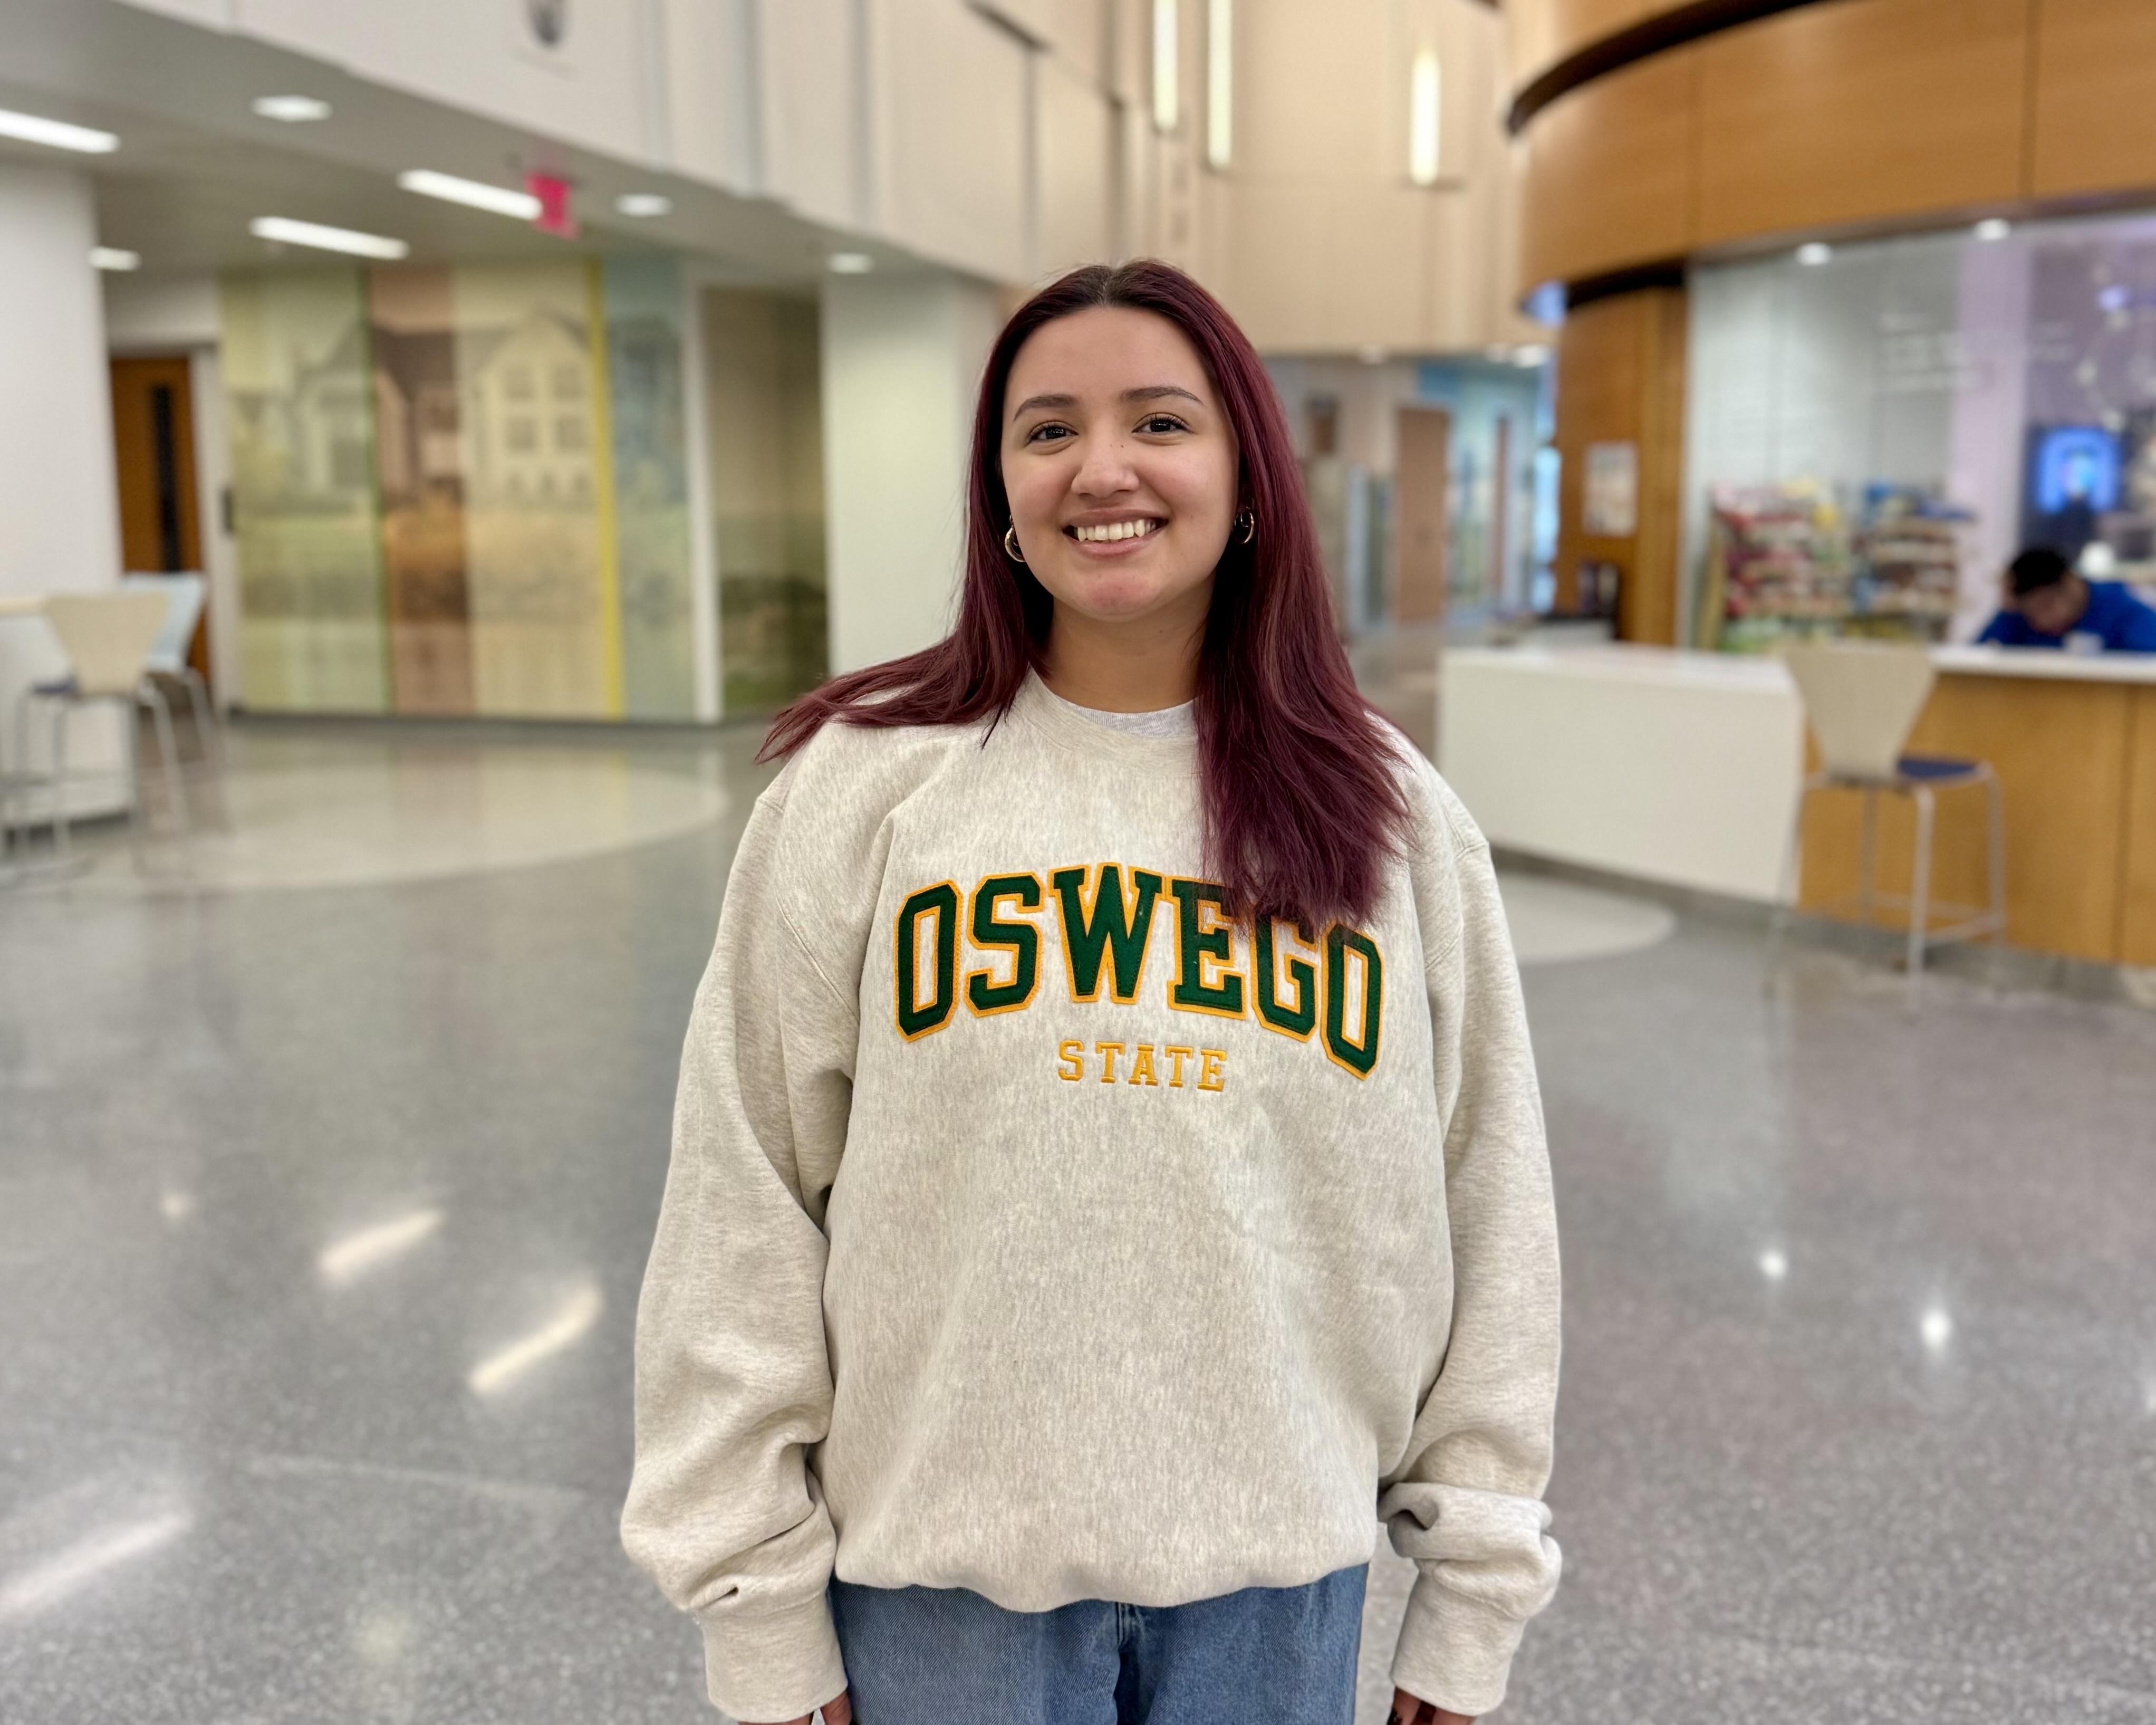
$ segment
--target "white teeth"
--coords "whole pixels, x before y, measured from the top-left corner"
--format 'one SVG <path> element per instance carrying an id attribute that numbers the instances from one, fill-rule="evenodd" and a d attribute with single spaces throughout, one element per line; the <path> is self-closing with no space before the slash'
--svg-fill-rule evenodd
<path id="1" fill-rule="evenodd" d="M 1079 526 L 1074 529 L 1075 536 L 1081 542 L 1102 542 L 1145 536 L 1156 529 L 1160 523 L 1152 520 L 1133 520 L 1094 526 Z"/>

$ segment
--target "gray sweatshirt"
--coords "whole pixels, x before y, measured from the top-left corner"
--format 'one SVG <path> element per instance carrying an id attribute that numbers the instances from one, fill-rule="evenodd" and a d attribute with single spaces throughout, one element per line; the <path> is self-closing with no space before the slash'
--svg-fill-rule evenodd
<path id="1" fill-rule="evenodd" d="M 966 1587 L 1021 1612 L 1093 1598 L 1158 1606 L 1314 1579 L 1370 1558 L 1377 1514 L 1419 1569 L 1393 1665 L 1395 1682 L 1452 1711 L 1496 1707 L 1523 1626 L 1555 1589 L 1560 1555 L 1544 1530 L 1559 1337 L 1558 1259 L 1542 1115 L 1517 973 L 1486 843 L 1434 769 L 1403 744 L 1398 766 L 1414 811 L 1413 844 L 1358 926 L 1232 925 L 1203 868 L 1195 742 L 1101 727 L 1034 680 L 1000 725 L 877 731 L 827 726 L 760 798 L 739 849 L 685 1043 L 670 1173 L 637 1321 L 636 1464 L 622 1524 L 628 1551 L 704 1629 L 711 1699 L 740 1719 L 788 1720 L 834 1697 L 846 1682 L 825 1585 Z"/>

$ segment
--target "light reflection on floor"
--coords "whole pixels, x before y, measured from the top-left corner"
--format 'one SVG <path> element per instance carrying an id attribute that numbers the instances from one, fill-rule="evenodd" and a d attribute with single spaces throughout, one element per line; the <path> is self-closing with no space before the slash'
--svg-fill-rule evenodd
<path id="1" fill-rule="evenodd" d="M 346 728 L 316 738 L 281 731 L 261 737 L 240 727 L 229 740 L 225 772 L 192 775 L 186 792 L 191 825 L 184 836 L 175 831 L 157 785 L 146 786 L 146 840 L 115 822 L 97 823 L 76 834 L 87 869 L 67 883 L 76 890 L 126 894 L 280 891 L 425 880 L 589 858 L 678 835 L 714 822 L 728 810 L 727 794 L 706 762 L 657 761 L 620 746 L 499 741 L 398 742 Z"/>

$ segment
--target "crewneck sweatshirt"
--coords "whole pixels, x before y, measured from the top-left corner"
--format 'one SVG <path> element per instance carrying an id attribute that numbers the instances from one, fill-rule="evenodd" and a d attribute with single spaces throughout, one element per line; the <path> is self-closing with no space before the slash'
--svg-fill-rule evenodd
<path id="1" fill-rule="evenodd" d="M 622 1523 L 627 1550 L 703 1628 L 711 1701 L 750 1722 L 796 1718 L 845 1686 L 826 1584 L 968 1588 L 1018 1612 L 1095 1599 L 1158 1606 L 1313 1580 L 1371 1557 L 1377 1516 L 1419 1568 L 1392 1667 L 1396 1683 L 1448 1709 L 1477 1715 L 1497 1705 L 1523 1625 L 1551 1596 L 1560 1564 L 1544 1507 L 1560 1339 L 1557 1245 L 1543 1120 L 1516 968 L 1486 842 L 1431 767 L 1403 742 L 1395 752 L 1413 829 L 1365 916 L 1326 927 L 1229 922 L 1204 863 L 1195 738 L 1148 737 L 1096 724 L 1032 678 L 998 722 L 886 730 L 828 724 L 761 795 L 738 850 L 685 1045 L 670 1168 L 637 1321 L 636 1465 Z"/>

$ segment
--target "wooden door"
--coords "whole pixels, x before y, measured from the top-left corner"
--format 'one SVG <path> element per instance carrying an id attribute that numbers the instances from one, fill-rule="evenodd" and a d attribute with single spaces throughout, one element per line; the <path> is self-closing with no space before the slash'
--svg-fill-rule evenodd
<path id="1" fill-rule="evenodd" d="M 159 573 L 203 571 L 188 359 L 181 355 L 114 359 L 110 366 L 124 569 L 128 572 Z M 189 663 L 208 678 L 206 608 L 189 647 Z"/>
<path id="2" fill-rule="evenodd" d="M 1422 406 L 1402 406 L 1397 409 L 1396 465 L 1394 493 L 1394 618 L 1398 622 L 1424 622 L 1439 619 L 1445 612 L 1449 532 L 1450 415 L 1446 411 Z"/>

